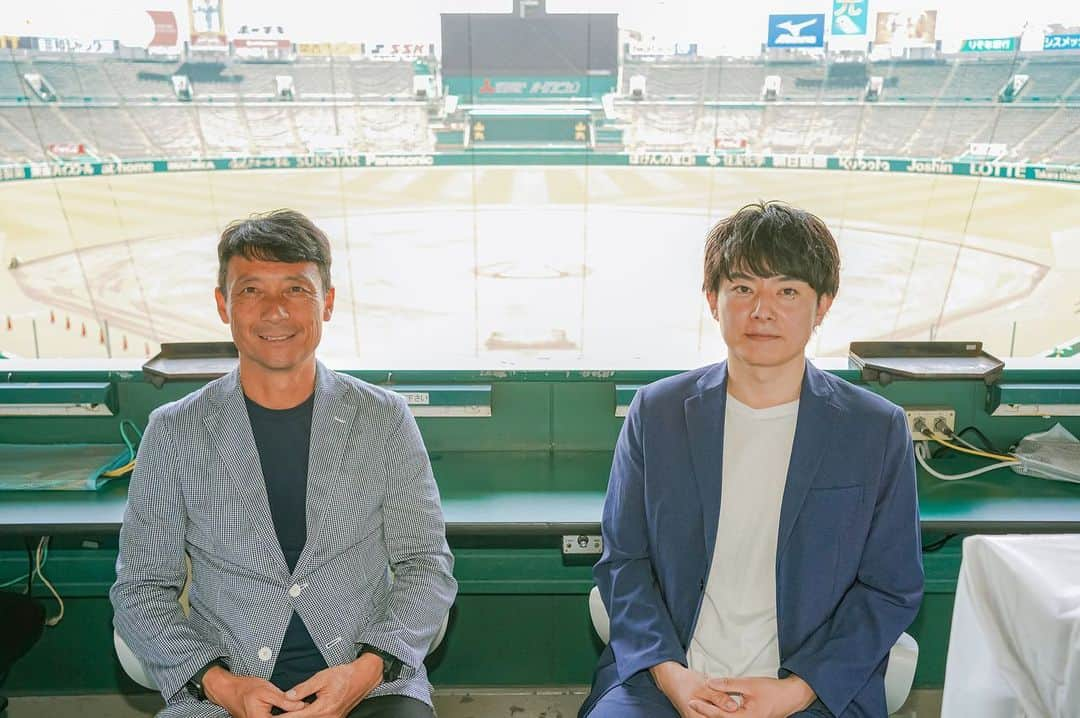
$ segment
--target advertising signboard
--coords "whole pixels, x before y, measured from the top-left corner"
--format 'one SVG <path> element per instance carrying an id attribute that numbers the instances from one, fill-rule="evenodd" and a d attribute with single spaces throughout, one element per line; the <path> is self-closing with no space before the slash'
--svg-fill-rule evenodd
<path id="1" fill-rule="evenodd" d="M 771 48 L 821 48 L 824 44 L 824 14 L 775 14 L 769 16 L 767 46 Z"/>

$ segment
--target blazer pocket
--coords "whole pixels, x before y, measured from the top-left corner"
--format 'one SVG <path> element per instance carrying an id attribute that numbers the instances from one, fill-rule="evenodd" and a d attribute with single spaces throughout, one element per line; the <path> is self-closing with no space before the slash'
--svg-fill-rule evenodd
<path id="1" fill-rule="evenodd" d="M 806 521 L 811 534 L 838 539 L 843 532 L 853 522 L 862 499 L 863 485 L 858 484 L 841 486 L 813 487 L 808 492 L 799 517 L 800 522 Z"/>

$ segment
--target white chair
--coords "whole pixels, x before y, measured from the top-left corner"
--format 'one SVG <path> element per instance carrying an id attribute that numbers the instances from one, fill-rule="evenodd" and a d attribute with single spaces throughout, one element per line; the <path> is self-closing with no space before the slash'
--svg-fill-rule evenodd
<path id="1" fill-rule="evenodd" d="M 118 659 L 125 672 L 133 681 L 146 688 L 155 691 L 159 690 L 158 686 L 145 670 L 141 663 L 114 628 L 114 648 Z M 185 553 L 185 565 L 187 576 L 183 589 L 178 600 L 186 617 L 191 609 L 188 597 L 188 590 L 191 579 L 191 564 L 190 557 Z"/>
<path id="2" fill-rule="evenodd" d="M 114 646 L 117 657 L 125 673 L 136 683 L 148 689 L 156 691 L 159 689 L 156 683 L 145 670 L 140 662 L 114 628 Z"/>
<path id="3" fill-rule="evenodd" d="M 133 681 L 146 688 L 155 691 L 159 690 L 156 683 L 145 670 L 141 663 L 114 628 L 114 646 L 117 657 L 124 671 Z M 429 655 L 434 652 L 441 643 L 447 630 L 449 615 L 444 618 L 428 650 Z M 190 582 L 191 571 L 190 558 L 186 557 L 188 580 L 179 599 L 185 616 L 189 613 L 188 586 Z"/>
<path id="4" fill-rule="evenodd" d="M 918 658 L 918 645 L 915 639 L 907 633 L 902 633 L 895 645 L 891 649 L 886 673 L 884 677 L 887 709 L 889 714 L 897 712 L 907 699 L 912 685 Z M 592 624 L 599 638 L 606 644 L 610 641 L 610 621 L 598 589 L 595 585 L 589 594 L 588 605 Z"/>
<path id="5" fill-rule="evenodd" d="M 915 639 L 904 631 L 890 651 L 889 660 L 885 676 L 886 707 L 889 713 L 894 713 L 900 709 L 907 700 L 912 686 L 917 664 L 919 648 Z"/>

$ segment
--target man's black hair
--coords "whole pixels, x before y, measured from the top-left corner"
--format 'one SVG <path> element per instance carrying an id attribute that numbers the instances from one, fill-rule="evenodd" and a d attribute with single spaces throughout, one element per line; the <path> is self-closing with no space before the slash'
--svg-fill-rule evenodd
<path id="1" fill-rule="evenodd" d="M 297 211 L 288 209 L 279 209 L 265 213 L 252 215 L 248 218 L 230 223 L 222 233 L 218 246 L 219 269 L 218 286 L 224 293 L 226 286 L 228 261 L 235 256 L 241 256 L 251 260 L 273 261 L 286 263 L 313 262 L 318 267 L 324 291 L 332 287 L 330 274 L 331 256 L 330 244 L 325 234 L 309 218 Z"/>
<path id="2" fill-rule="evenodd" d="M 760 277 L 788 276 L 804 281 L 812 287 L 819 297 L 823 295 L 836 296 L 839 284 L 840 257 L 835 240 L 823 221 L 813 214 L 781 202 L 770 201 L 748 204 L 732 215 L 719 221 L 707 234 L 705 247 L 703 292 L 717 292 L 721 281 L 742 274 Z"/>

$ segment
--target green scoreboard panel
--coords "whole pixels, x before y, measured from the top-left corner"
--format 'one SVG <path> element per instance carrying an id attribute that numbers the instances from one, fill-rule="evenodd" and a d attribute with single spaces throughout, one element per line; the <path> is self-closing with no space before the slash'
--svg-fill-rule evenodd
<path id="1" fill-rule="evenodd" d="M 616 74 L 597 71 L 586 75 L 476 75 L 454 76 L 442 74 L 446 94 L 455 95 L 465 104 L 486 103 L 534 103 L 555 101 L 574 98 L 591 98 L 596 100 L 617 90 Z"/>
<path id="2" fill-rule="evenodd" d="M 470 113 L 468 144 L 477 146 L 508 143 L 519 144 L 588 144 L 591 140 L 591 120 L 589 111 L 574 110 L 558 111 L 523 110 L 516 113 L 475 111 Z"/>

